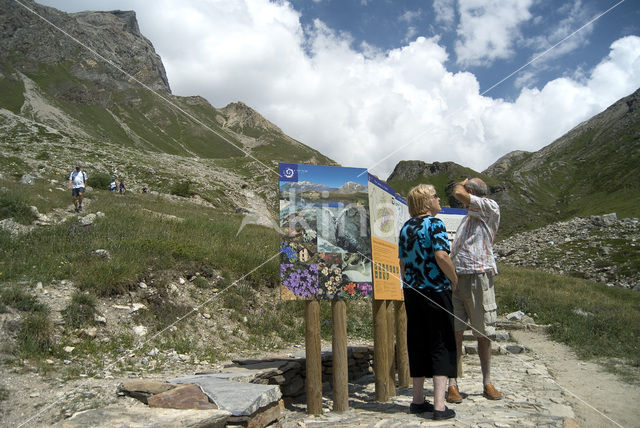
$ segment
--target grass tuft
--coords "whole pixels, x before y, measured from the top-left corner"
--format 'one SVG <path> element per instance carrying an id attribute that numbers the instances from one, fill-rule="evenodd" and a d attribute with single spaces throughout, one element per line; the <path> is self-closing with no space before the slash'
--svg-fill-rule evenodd
<path id="1" fill-rule="evenodd" d="M 3 289 L 0 294 L 1 303 L 21 311 L 36 313 L 48 313 L 49 309 L 46 305 L 38 301 L 37 298 L 18 286 L 13 286 Z"/>
<path id="2" fill-rule="evenodd" d="M 28 205 L 25 199 L 21 195 L 14 191 L 4 190 L 0 192 L 0 219 L 13 218 L 14 221 L 26 225 L 31 224 L 37 217 L 36 215 Z"/>
<path id="3" fill-rule="evenodd" d="M 17 339 L 19 351 L 22 357 L 33 358 L 40 358 L 50 354 L 54 345 L 53 334 L 53 325 L 48 312 L 35 312 L 30 314 L 23 320 L 18 332 Z"/>
<path id="4" fill-rule="evenodd" d="M 68 326 L 72 328 L 77 328 L 94 323 L 94 316 L 96 312 L 97 299 L 93 296 L 85 293 L 75 292 L 72 296 L 71 301 L 67 307 L 62 312 L 63 318 Z"/>

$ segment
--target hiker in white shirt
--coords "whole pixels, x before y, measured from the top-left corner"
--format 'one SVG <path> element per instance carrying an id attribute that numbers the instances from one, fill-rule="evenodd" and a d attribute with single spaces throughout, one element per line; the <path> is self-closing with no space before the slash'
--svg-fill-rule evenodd
<path id="1" fill-rule="evenodd" d="M 86 173 L 82 170 L 80 166 L 76 166 L 76 169 L 70 173 L 68 180 L 68 187 L 72 190 L 72 194 L 75 208 L 75 211 L 78 212 L 82 211 L 83 194 L 85 190 L 87 179 Z"/>
<path id="2" fill-rule="evenodd" d="M 467 213 L 457 230 L 451 251 L 451 256 L 459 279 L 458 288 L 453 294 L 454 322 L 458 358 L 461 358 L 463 334 L 467 326 L 466 322 L 470 322 L 473 334 L 478 341 L 478 350 L 483 378 L 483 396 L 492 400 L 500 400 L 503 395 L 492 385 L 490 377 L 491 349 L 491 341 L 488 336 L 495 332 L 494 326 L 497 316 L 497 308 L 492 278 L 498 273 L 492 245 L 500 223 L 500 209 L 498 203 L 487 197 L 488 190 L 486 185 L 479 177 L 457 183 L 453 190 L 453 196 L 465 206 Z M 464 396 L 458 390 L 457 380 L 450 377 L 446 401 L 459 404 Z"/>

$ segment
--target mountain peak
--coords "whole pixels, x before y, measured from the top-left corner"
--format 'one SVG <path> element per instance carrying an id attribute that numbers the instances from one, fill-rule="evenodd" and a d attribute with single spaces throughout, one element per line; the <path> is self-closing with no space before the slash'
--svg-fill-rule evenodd
<path id="1" fill-rule="evenodd" d="M 282 134 L 281 129 L 267 120 L 257 112 L 242 102 L 238 101 L 238 102 L 228 104 L 227 106 L 219 110 L 226 118 L 225 126 L 231 128 L 240 128 L 238 129 L 252 128 Z"/>

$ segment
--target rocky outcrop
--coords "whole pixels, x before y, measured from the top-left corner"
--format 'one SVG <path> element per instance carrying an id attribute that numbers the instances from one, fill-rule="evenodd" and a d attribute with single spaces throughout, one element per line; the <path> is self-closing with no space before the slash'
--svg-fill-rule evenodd
<path id="1" fill-rule="evenodd" d="M 629 288 L 640 291 L 640 275 L 637 268 L 640 257 L 640 221 L 636 218 L 618 219 L 615 213 L 584 218 L 575 218 L 565 222 L 554 223 L 539 229 L 514 235 L 495 244 L 494 249 L 499 261 L 514 265 L 539 268 L 550 272 L 577 276 L 614 286 Z"/>
<path id="2" fill-rule="evenodd" d="M 453 162 L 435 162 L 431 164 L 418 160 L 399 161 L 392 173 L 388 178 L 387 181 L 401 180 L 404 181 L 412 181 L 418 178 L 423 177 L 427 178 L 445 173 L 455 174 L 461 167 Z"/>
<path id="3" fill-rule="evenodd" d="M 520 150 L 516 150 L 506 154 L 499 159 L 486 169 L 483 173 L 490 176 L 495 176 L 503 174 L 508 172 L 512 169 L 513 165 L 523 160 L 530 152 Z"/>
<path id="4" fill-rule="evenodd" d="M 40 5 L 30 0 L 24 0 L 20 3 L 10 0 L 0 0 L 0 49 L 3 53 L 1 62 L 6 65 L 10 58 L 20 58 L 20 61 L 12 61 L 11 65 L 23 73 L 36 72 L 44 64 L 55 66 L 67 64 L 71 75 L 101 85 L 116 83 L 124 87 L 128 79 L 123 73 L 104 63 L 97 54 L 146 85 L 155 90 L 171 92 L 164 67 L 151 42 L 140 33 L 135 12 L 127 11 L 64 13 L 53 8 Z M 69 84 L 65 87 L 59 87 L 60 95 L 77 98 L 69 101 L 86 102 L 77 86 Z M 130 80 L 127 85 L 134 87 L 138 84 Z M 84 95 L 89 96 L 96 91 L 87 90 Z M 71 37 L 82 43 L 83 47 Z"/>
<path id="5" fill-rule="evenodd" d="M 281 129 L 267 120 L 247 105 L 241 102 L 237 102 L 229 104 L 219 111 L 226 117 L 226 121 L 222 124 L 226 127 L 241 130 L 247 128 L 273 132 L 280 134 L 282 134 Z"/>

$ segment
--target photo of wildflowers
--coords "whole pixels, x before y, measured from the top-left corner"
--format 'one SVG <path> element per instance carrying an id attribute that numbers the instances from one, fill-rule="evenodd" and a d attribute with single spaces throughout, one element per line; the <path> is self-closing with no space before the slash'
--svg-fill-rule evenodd
<path id="1" fill-rule="evenodd" d="M 280 164 L 281 177 L 279 186 L 280 204 L 280 227 L 283 232 L 280 245 L 281 300 L 318 299 L 324 300 L 369 298 L 373 296 L 373 276 L 370 259 L 371 251 L 368 198 L 368 175 L 365 169 L 295 164 Z"/>

